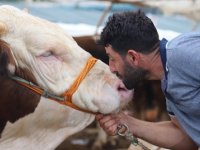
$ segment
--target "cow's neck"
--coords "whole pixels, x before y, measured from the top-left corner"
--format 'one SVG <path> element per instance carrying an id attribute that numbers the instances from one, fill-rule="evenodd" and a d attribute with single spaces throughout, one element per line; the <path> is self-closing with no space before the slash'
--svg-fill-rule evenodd
<path id="1" fill-rule="evenodd" d="M 0 140 L 0 149 L 11 148 L 17 149 L 25 147 L 30 146 L 35 149 L 37 148 L 48 149 L 54 149 L 69 136 L 81 130 L 86 127 L 94 120 L 94 116 L 89 114 L 80 112 L 62 105 L 60 105 L 53 101 L 47 102 L 47 99 L 42 99 L 35 111 L 35 112 L 19 120 L 13 124 L 9 123 L 8 122 L 2 134 L 2 138 Z"/>

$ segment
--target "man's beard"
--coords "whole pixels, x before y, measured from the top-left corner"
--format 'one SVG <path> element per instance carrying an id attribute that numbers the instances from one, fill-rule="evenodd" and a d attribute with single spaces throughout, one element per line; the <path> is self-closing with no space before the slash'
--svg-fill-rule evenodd
<path id="1" fill-rule="evenodd" d="M 136 87 L 139 82 L 140 84 L 140 81 L 145 80 L 147 76 L 149 73 L 148 71 L 141 68 L 136 68 L 129 65 L 128 62 L 125 61 L 124 68 L 124 74 L 123 76 L 119 75 L 121 78 L 121 79 L 126 87 L 128 89 L 132 89 Z"/>

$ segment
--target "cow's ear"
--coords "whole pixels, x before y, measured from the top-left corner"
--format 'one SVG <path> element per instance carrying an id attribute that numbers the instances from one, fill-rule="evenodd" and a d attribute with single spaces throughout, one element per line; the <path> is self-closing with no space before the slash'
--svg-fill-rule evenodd
<path id="1" fill-rule="evenodd" d="M 15 66 L 16 66 L 14 58 L 12 54 L 12 52 L 9 45 L 5 42 L 0 39 L 0 75 L 2 76 L 6 76 L 4 75 L 8 76 L 8 74 L 14 74 L 15 70 Z"/>
<path id="2" fill-rule="evenodd" d="M 7 48 L 6 43 L 1 40 L 0 41 L 0 76 L 8 76 L 8 71 L 9 73 L 8 68 L 9 60 L 8 51 L 7 53 L 8 47 Z"/>
<path id="3" fill-rule="evenodd" d="M 5 24 L 1 22 L 0 23 L 0 35 L 2 35 L 6 33 L 7 32 L 7 28 Z"/>

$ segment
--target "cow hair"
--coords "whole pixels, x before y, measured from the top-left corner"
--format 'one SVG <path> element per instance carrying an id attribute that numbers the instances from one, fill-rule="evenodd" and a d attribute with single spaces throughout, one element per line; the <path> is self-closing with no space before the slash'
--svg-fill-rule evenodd
<path id="1" fill-rule="evenodd" d="M 37 94 L 25 87 L 21 85 L 12 79 L 10 77 L 11 74 L 8 68 L 9 63 L 10 64 L 15 65 L 13 57 L 11 53 L 11 50 L 8 44 L 0 39 L 0 136 L 5 126 L 8 121 L 12 123 L 16 121 L 20 118 L 25 116 L 31 113 L 33 113 L 38 104 L 40 99 L 40 95 Z M 36 83 L 36 81 L 32 73 L 26 69 L 16 68 L 16 70 L 14 74 L 21 77 L 34 83 Z"/>

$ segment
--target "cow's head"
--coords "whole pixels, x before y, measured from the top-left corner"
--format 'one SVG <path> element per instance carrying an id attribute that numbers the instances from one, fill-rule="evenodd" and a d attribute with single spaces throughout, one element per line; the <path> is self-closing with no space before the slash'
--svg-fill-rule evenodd
<path id="1" fill-rule="evenodd" d="M 7 121 L 14 122 L 19 118 L 33 112 L 38 104 L 41 96 L 31 90 L 17 83 L 17 82 L 10 78 L 12 76 L 18 76 L 39 86 L 58 96 L 61 95 L 70 88 L 76 78 L 84 67 L 87 61 L 91 56 L 89 53 L 80 48 L 74 40 L 55 24 L 30 15 L 11 6 L 1 6 L 0 9 L 0 83 L 0 116 L 1 122 L 0 126 L 4 126 Z M 125 89 L 124 86 L 116 76 L 110 72 L 109 67 L 99 60 L 98 60 L 93 67 L 88 73 L 72 97 L 72 102 L 80 108 L 94 112 L 107 113 L 111 113 L 117 111 L 121 105 L 127 103 L 127 101 L 131 99 L 132 92 Z M 55 105 L 60 105 L 59 103 L 55 103 Z"/>

